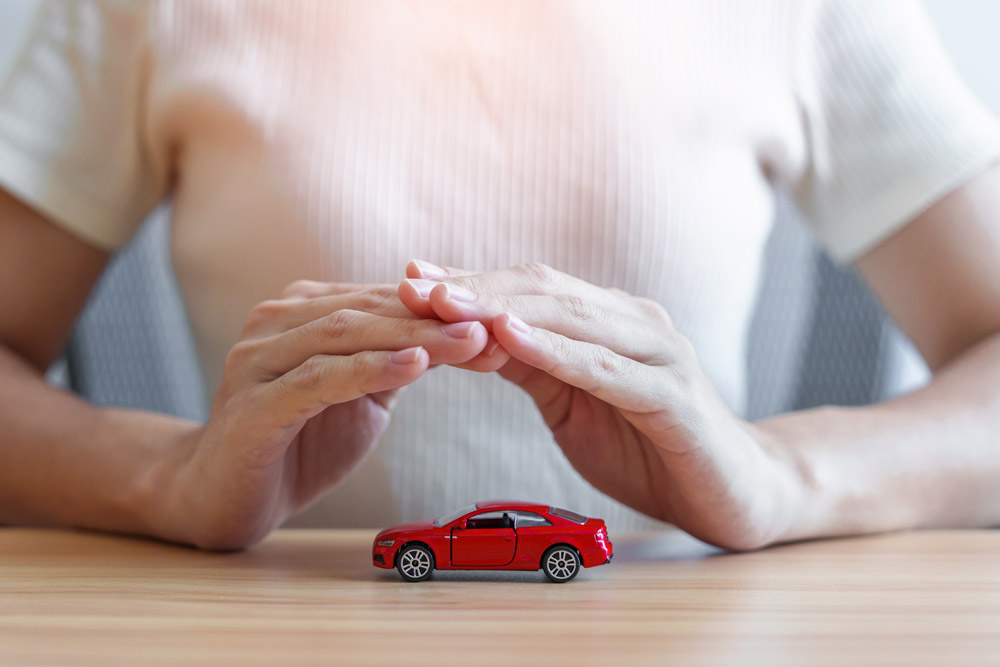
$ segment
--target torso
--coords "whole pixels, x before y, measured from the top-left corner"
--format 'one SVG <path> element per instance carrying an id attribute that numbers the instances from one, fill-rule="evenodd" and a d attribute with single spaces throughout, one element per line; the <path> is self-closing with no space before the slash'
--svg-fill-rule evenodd
<path id="1" fill-rule="evenodd" d="M 759 3 L 440 2 L 295 3 L 162 3 L 152 25 L 157 50 L 147 110 L 149 143 L 175 171 L 174 259 L 211 390 L 215 390 L 227 349 L 236 341 L 248 309 L 296 279 L 397 283 L 411 257 L 481 271 L 537 260 L 599 285 L 612 286 L 660 301 L 698 351 L 709 375 L 735 410 L 743 407 L 743 344 L 773 211 L 772 179 L 793 179 L 805 160 L 804 139 L 791 78 L 793 8 L 770 11 Z M 408 391 L 382 444 L 355 475 L 303 520 L 328 524 L 375 525 L 427 517 L 488 496 L 535 498 L 605 517 L 614 528 L 643 522 L 590 489 L 568 467 L 527 397 L 499 379 L 438 368 Z M 443 423 L 427 416 L 432 406 L 443 407 Z"/>

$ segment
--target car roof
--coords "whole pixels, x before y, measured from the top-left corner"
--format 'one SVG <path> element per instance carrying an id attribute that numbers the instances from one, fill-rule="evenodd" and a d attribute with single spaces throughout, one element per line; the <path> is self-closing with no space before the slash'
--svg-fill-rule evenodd
<path id="1" fill-rule="evenodd" d="M 544 504 L 522 501 L 498 500 L 492 500 L 475 503 L 478 510 L 520 510 L 536 512 L 548 512 L 549 506 Z"/>

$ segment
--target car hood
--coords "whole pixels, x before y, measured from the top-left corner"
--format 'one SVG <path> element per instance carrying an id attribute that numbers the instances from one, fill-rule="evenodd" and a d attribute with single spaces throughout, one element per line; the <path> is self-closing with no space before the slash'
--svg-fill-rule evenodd
<path id="1" fill-rule="evenodd" d="M 402 524 L 388 528 L 382 531 L 377 535 L 376 540 L 390 535 L 397 535 L 428 531 L 438 528 L 434 524 L 432 520 L 425 520 L 416 522 Z"/>

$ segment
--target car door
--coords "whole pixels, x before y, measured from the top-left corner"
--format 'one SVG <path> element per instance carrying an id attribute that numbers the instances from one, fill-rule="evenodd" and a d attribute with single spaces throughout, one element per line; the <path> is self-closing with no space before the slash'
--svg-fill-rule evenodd
<path id="1" fill-rule="evenodd" d="M 504 516 L 504 512 L 491 511 L 475 515 L 468 519 L 464 528 L 455 528 L 451 530 L 452 565 L 458 567 L 493 567 L 506 565 L 513 560 L 516 547 L 516 536 L 511 518 Z"/>
<path id="2" fill-rule="evenodd" d="M 539 562 L 544 552 L 553 542 L 553 530 L 551 522 L 537 513 L 522 511 L 514 513 L 517 542 L 517 558 L 519 562 Z"/>

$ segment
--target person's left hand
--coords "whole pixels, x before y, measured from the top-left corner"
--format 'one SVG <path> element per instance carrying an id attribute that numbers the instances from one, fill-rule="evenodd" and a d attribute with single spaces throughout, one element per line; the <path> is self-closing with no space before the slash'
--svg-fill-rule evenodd
<path id="1" fill-rule="evenodd" d="M 691 343 L 675 329 L 661 305 L 617 290 L 598 287 L 536 263 L 493 272 L 475 273 L 413 261 L 407 267 L 407 277 L 399 286 L 400 300 L 417 315 L 447 322 L 480 321 L 512 357 L 499 373 L 525 390 L 533 399 L 569 461 L 595 487 L 640 512 L 675 524 L 701 539 L 731 549 L 752 549 L 780 540 L 791 519 L 802 484 L 791 457 L 752 425 L 737 418 L 725 405 L 702 370 Z"/>

